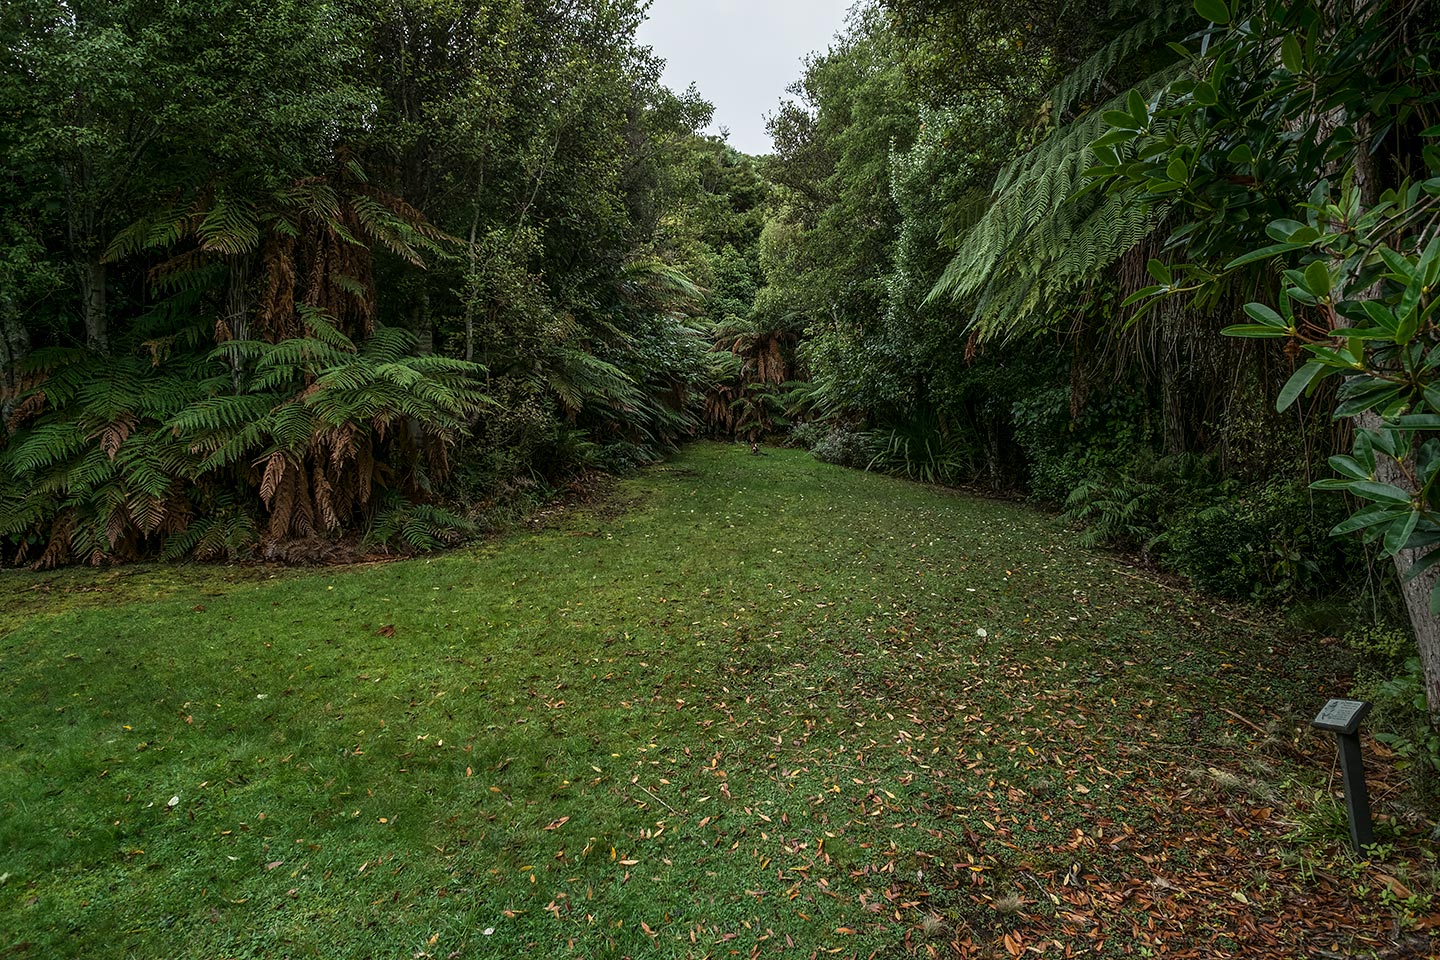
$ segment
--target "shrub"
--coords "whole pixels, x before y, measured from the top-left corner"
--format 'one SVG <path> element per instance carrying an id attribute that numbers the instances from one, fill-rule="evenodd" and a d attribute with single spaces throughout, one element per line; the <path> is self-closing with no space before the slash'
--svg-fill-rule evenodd
<path id="1" fill-rule="evenodd" d="M 815 457 L 824 462 L 857 469 L 864 469 L 868 467 L 874 455 L 872 443 L 868 435 L 841 425 L 834 425 L 812 451 Z"/>
<path id="2" fill-rule="evenodd" d="M 1163 484 L 1131 474 L 1092 477 L 1079 482 L 1066 498 L 1063 519 L 1083 527 L 1081 543 L 1090 547 L 1102 545 L 1148 552 L 1156 546 L 1157 539 L 1162 536 L 1161 515 L 1168 500 Z"/>
<path id="3" fill-rule="evenodd" d="M 1082 542 L 1089 546 L 1104 545 L 1161 554 L 1168 549 L 1176 510 L 1212 496 L 1215 488 L 1211 461 L 1207 458 L 1186 454 L 1157 458 L 1142 454 L 1131 460 L 1122 471 L 1093 468 L 1089 455 L 1079 463 L 1089 471 L 1066 496 L 1064 519 L 1083 526 Z"/>
<path id="4" fill-rule="evenodd" d="M 1117 390 L 1091 399 L 1077 417 L 1072 410 L 1072 391 L 1068 386 L 1036 390 L 1012 404 L 1010 414 L 1014 424 L 1015 441 L 1026 454 L 1030 494 L 1040 503 L 1067 504 L 1080 486 L 1112 483 L 1128 475 L 1142 475 L 1157 465 L 1143 400 L 1139 393 Z"/>
<path id="5" fill-rule="evenodd" d="M 1416 786 L 1428 792 L 1436 787 L 1436 776 L 1440 774 L 1440 734 L 1429 723 L 1423 671 L 1418 657 L 1410 657 L 1404 662 L 1398 674 L 1385 679 L 1377 679 L 1361 686 L 1356 693 L 1375 704 L 1376 712 L 1373 724 L 1378 731 L 1376 739 L 1392 748 L 1398 756 L 1397 767 L 1409 770 L 1415 775 Z"/>
<path id="6" fill-rule="evenodd" d="M 1203 589 L 1224 596 L 1258 599 L 1280 599 L 1322 591 L 1328 570 L 1342 569 L 1346 561 L 1345 548 L 1327 535 L 1338 518 L 1312 500 L 1308 490 L 1293 480 L 1275 480 L 1222 494 L 1214 503 L 1181 515 L 1169 540 L 1172 565 Z"/>
<path id="7" fill-rule="evenodd" d="M 829 433 L 831 428 L 828 423 L 821 421 L 809 421 L 796 424 L 791 428 L 788 439 L 789 445 L 813 452 Z"/>
<path id="8" fill-rule="evenodd" d="M 956 484 L 974 475 L 977 451 L 935 416 L 925 416 L 889 429 L 873 431 L 869 435 L 874 454 L 866 468 L 899 475 L 919 482 L 937 484 Z"/>
<path id="9" fill-rule="evenodd" d="M 1391 626 L 1367 625 L 1347 632 L 1344 639 L 1347 646 L 1368 659 L 1393 667 L 1402 664 L 1415 649 L 1415 641 L 1407 631 Z"/>
<path id="10" fill-rule="evenodd" d="M 396 495 L 391 495 L 377 515 L 366 537 L 367 542 L 396 549 L 402 552 L 424 552 L 457 545 L 479 532 L 477 526 L 465 518 L 439 507 L 430 504 L 406 502 Z"/>

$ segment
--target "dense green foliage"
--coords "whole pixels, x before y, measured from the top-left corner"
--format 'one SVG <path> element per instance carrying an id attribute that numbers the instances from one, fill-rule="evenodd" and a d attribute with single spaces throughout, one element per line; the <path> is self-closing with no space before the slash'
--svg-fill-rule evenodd
<path id="1" fill-rule="evenodd" d="M 1262 278 L 1258 301 L 1245 304 L 1246 320 L 1224 331 L 1237 338 L 1282 341 L 1303 359 L 1276 398 L 1282 412 L 1308 394 L 1337 420 L 1355 422 L 1353 455 L 1328 458 L 1339 477 L 1315 482 L 1313 488 L 1346 492 L 1363 507 L 1333 529 L 1336 535 L 1360 531 L 1395 561 L 1404 578 L 1403 596 L 1416 632 L 1432 723 L 1440 733 L 1440 587 L 1432 568 L 1440 558 L 1436 504 L 1440 502 L 1440 381 L 1440 330 L 1435 312 L 1440 300 L 1440 69 L 1432 60 L 1439 34 L 1433 5 L 1359 2 L 1341 12 L 1325 3 L 1230 4 L 1214 0 L 1197 7 L 1214 21 L 1195 50 L 1179 48 L 1187 62 L 1184 72 L 1149 100 L 1132 92 L 1124 109 L 1104 115 L 1111 130 L 1094 143 L 1093 184 L 1108 186 L 1107 194 L 1152 210 L 1172 206 L 1183 213 L 1168 245 L 1171 262 L 1150 261 L 1153 284 L 1130 296 L 1132 301 L 1189 294 L 1202 303 L 1221 299 L 1261 263 L 1286 270 Z"/>
<path id="2" fill-rule="evenodd" d="M 1226 344 L 1216 334 L 1234 306 L 1178 304 L 1135 326 L 1120 301 L 1137 286 L 1172 214 L 1162 200 L 1140 204 L 1122 192 L 1083 192 L 1097 158 L 1090 144 L 1108 130 L 1108 117 L 1130 101 L 1128 89 L 1154 90 L 1180 71 L 1181 58 L 1166 45 L 1202 26 L 1186 9 L 1143 3 L 1115 3 L 1106 17 L 1071 32 L 1065 22 L 1004 43 L 970 45 L 978 29 L 1005 35 L 1006 12 L 975 7 L 964 13 L 897 2 L 855 18 L 845 41 L 812 64 L 793 104 L 774 121 L 779 152 L 771 168 L 785 204 L 779 215 L 800 248 L 774 286 L 804 292 L 815 396 L 831 416 L 876 426 L 876 463 L 916 476 L 1021 488 L 1100 520 L 1101 537 L 1138 546 L 1170 534 L 1176 525 L 1208 523 L 1210 500 L 1276 491 L 1305 477 L 1304 461 L 1323 460 L 1331 440 L 1322 423 L 1265 413 L 1266 401 L 1288 374 L 1283 356 Z M 1201 578 L 1228 579 L 1188 550 L 1170 557 Z M 1241 593 L 1269 589 L 1270 577 L 1231 578 Z M 1152 490 L 1157 508 L 1146 510 L 1125 488 Z M 1309 590 L 1301 578 L 1285 578 L 1286 594 Z M 1255 540 L 1274 540 L 1269 524 L 1257 520 Z M 1304 494 L 1290 493 L 1301 512 L 1313 513 Z"/>
<path id="3" fill-rule="evenodd" d="M 748 385 L 743 348 L 711 357 L 715 325 L 748 319 L 768 187 L 747 157 L 698 134 L 711 110 L 693 91 L 677 95 L 658 85 L 659 61 L 634 41 L 641 3 L 253 3 L 237 0 L 171 5 L 17 0 L 0 11 L 0 293 L 5 443 L 0 491 L 0 553 L 7 562 L 99 562 L 150 556 L 307 556 L 305 541 L 363 533 L 427 547 L 470 529 L 465 518 L 552 484 L 578 468 L 643 463 L 698 431 L 712 384 Z"/>
<path id="4" fill-rule="evenodd" d="M 1137 327 L 1121 302 L 1145 274 L 1168 211 L 1098 191 L 1077 198 L 1096 160 L 1090 144 L 1108 129 L 1105 118 L 1132 86 L 1153 91 L 1178 71 L 1179 56 L 1167 46 L 1200 26 L 1188 10 L 1139 1 L 1116 3 L 1099 19 L 1037 6 L 1031 24 L 1017 35 L 1012 10 L 894 2 L 857 13 L 841 43 L 812 61 L 793 102 L 773 120 L 778 153 L 768 166 L 781 198 L 771 230 L 787 229 L 796 248 L 764 293 L 789 296 L 809 332 L 802 349 L 815 377 L 807 399 L 842 432 L 866 431 L 870 465 L 922 479 L 1024 491 L 1067 508 L 1100 541 L 1150 551 L 1187 573 L 1235 595 L 1300 597 L 1328 591 L 1322 575 L 1355 560 L 1355 551 L 1312 549 L 1339 514 L 1303 491 L 1306 465 L 1328 454 L 1329 432 L 1310 418 L 1265 413 L 1266 399 L 1287 376 L 1282 355 L 1225 344 L 1218 334 L 1228 314 L 1180 305 Z M 1246 510 L 1232 505 L 1279 499 L 1274 509 Z"/>
<path id="5" fill-rule="evenodd" d="M 601 509 L 566 514 L 544 529 L 435 557 L 321 572 L 188 565 L 8 576 L 0 593 L 0 948 L 35 957 L 580 957 L 869 956 L 1005 957 L 1004 941 L 1082 943 L 1095 958 L 1184 951 L 1219 957 L 1251 956 L 1260 919 L 1270 956 L 1300 956 L 1316 943 L 1359 954 L 1379 937 L 1428 944 L 1419 923 L 1440 886 L 1416 813 L 1402 793 L 1374 787 L 1385 854 L 1360 862 L 1343 850 L 1344 818 L 1326 787 L 1333 747 L 1318 733 L 1287 746 L 1318 685 L 1336 683 L 1347 658 L 1244 620 L 1249 611 L 1157 583 L 1123 562 L 1081 549 L 1054 519 L 1031 509 L 827 466 L 791 450 L 757 458 L 736 447 L 707 443 L 625 482 Z M 1232 721 L 1222 707 L 1280 731 L 1273 739 Z M 1386 876 L 1406 886 L 1409 902 L 1377 896 Z"/>
<path id="6" fill-rule="evenodd" d="M 1439 393 L 1429 394 L 1440 242 L 1434 239 L 1440 105 L 1436 6 L 1428 0 L 1165 3 L 1119 0 L 1093 10 L 1051 3 L 949 5 L 921 0 L 880 0 L 858 8 L 838 44 L 814 59 L 771 125 L 778 152 L 767 167 L 778 188 L 772 231 L 786 231 L 793 249 L 760 295 L 785 299 L 805 324 L 800 351 L 814 379 L 801 398 L 830 426 L 797 435 L 821 457 L 930 481 L 982 484 L 1059 504 L 1090 540 L 1139 552 L 1221 594 L 1290 603 L 1332 597 L 1351 604 L 1354 621 L 1409 618 L 1420 644 L 1433 714 L 1440 725 L 1440 621 L 1377 561 L 1402 552 L 1402 570 L 1437 543 Z M 1370 505 L 1349 521 L 1347 504 L 1322 489 L 1340 489 Z M 1355 456 L 1335 460 L 1362 414 Z M 1369 541 L 1333 539 L 1358 528 Z"/>

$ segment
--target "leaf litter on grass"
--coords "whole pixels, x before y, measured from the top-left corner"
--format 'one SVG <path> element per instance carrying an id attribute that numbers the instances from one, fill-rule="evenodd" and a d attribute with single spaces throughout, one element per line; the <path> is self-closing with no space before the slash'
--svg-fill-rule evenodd
<path id="1" fill-rule="evenodd" d="M 204 955 L 292 955 L 317 942 L 332 956 L 510 956 L 524 949 L 587 956 L 1430 956 L 1435 872 L 1422 844 L 1426 825 L 1404 821 L 1384 799 L 1402 795 L 1388 764 L 1371 771 L 1389 851 L 1371 863 L 1349 857 L 1336 823 L 1329 743 L 1299 727 L 1312 700 L 1340 681 L 1325 649 L 1289 644 L 1202 599 L 1134 580 L 1117 561 L 1072 548 L 1045 519 L 1022 509 L 819 465 L 788 451 L 758 460 L 704 445 L 681 456 L 684 471 L 654 471 L 624 485 L 631 509 L 603 520 L 601 537 L 569 538 L 567 523 L 475 551 L 310 581 L 298 580 L 209 601 L 222 633 L 212 650 L 186 639 L 194 599 L 75 614 L 9 637 L 0 666 L 18 758 L 0 770 L 32 812 L 118 820 L 126 849 L 150 851 L 109 865 L 102 850 L 16 830 L 1 861 L 0 914 L 29 943 L 78 935 L 95 953 L 183 945 Z M 103 624 L 143 650 L 184 649 L 210 669 L 175 671 L 185 704 L 158 707 L 152 685 L 126 683 L 129 660 L 63 659 Z M 149 748 L 128 758 L 98 733 L 75 739 L 70 773 L 48 760 L 42 737 L 66 685 L 65 722 L 91 724 L 125 705 Z M 97 768 L 114 784 L 199 783 L 181 821 L 136 823 L 125 800 L 92 785 Z M 103 864 L 135 892 L 119 904 L 100 882 L 63 884 Z M 48 798 L 32 774 L 42 764 L 67 794 Z M 236 858 L 219 869 L 194 860 L 209 844 Z M 94 912 L 104 902 L 120 917 L 109 941 Z M 284 639 L 266 628 L 279 609 L 294 628 Z M 276 698 L 241 706 L 257 686 Z"/>

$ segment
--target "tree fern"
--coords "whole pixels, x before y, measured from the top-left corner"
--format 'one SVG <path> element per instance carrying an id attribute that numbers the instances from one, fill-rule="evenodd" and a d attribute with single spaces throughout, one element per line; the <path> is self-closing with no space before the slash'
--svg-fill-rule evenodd
<path id="1" fill-rule="evenodd" d="M 1152 232 L 1164 210 L 1125 204 L 1115 199 L 1081 195 L 1096 159 L 1091 144 L 1108 129 L 1102 114 L 1125 106 L 1124 96 L 1115 96 L 1055 128 L 1033 147 L 1002 168 L 993 185 L 987 206 L 977 217 L 958 212 L 955 220 L 965 225 L 953 237 L 955 252 L 927 300 L 949 299 L 968 308 L 972 328 L 983 337 L 1003 336 L 1034 326 L 1038 316 L 1045 324 L 1081 289 Z M 1150 58 L 1161 42 L 1175 33 L 1189 11 L 1136 2 L 1133 7 L 1147 15 L 1084 62 L 1049 93 L 1046 115 L 1058 119 L 1095 91 L 1107 86 L 1111 75 Z M 1144 95 L 1157 95 L 1180 68 L 1166 64 L 1136 86 Z"/>
<path id="2" fill-rule="evenodd" d="M 236 198 L 221 189 L 216 192 L 208 210 L 196 218 L 194 231 L 203 250 L 224 255 L 240 255 L 255 249 L 260 239 L 260 223 L 256 212 L 252 205 Z M 178 231 L 168 230 L 160 233 L 158 239 L 167 246 L 178 239 Z M 157 237 L 153 232 L 146 241 L 155 247 Z"/>

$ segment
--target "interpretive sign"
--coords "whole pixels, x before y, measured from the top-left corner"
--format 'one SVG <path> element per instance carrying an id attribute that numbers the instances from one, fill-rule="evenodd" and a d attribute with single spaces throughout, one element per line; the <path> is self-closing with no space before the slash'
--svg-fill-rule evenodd
<path id="1" fill-rule="evenodd" d="M 1361 701 L 1342 699 L 1330 699 L 1312 722 L 1312 727 L 1334 733 L 1337 741 L 1348 817 L 1353 848 L 1358 855 L 1364 855 L 1363 847 L 1373 842 L 1373 828 L 1358 730 L 1360 723 L 1371 710 L 1371 704 Z"/>
<path id="2" fill-rule="evenodd" d="M 1360 723 L 1371 710 L 1371 704 L 1361 701 L 1342 699 L 1330 699 L 1311 723 L 1314 728 L 1337 733 L 1354 734 L 1358 729 Z"/>

